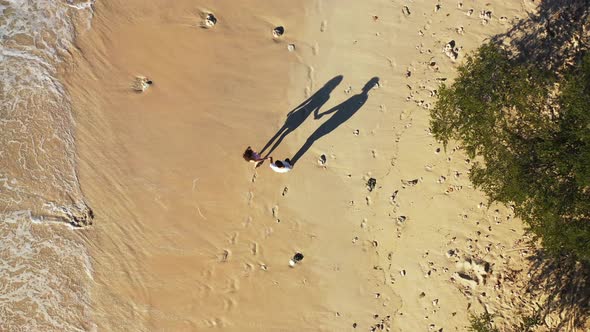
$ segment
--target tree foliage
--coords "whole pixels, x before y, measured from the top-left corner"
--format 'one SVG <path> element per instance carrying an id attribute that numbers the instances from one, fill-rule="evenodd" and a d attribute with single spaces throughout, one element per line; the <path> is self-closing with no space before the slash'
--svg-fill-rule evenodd
<path id="1" fill-rule="evenodd" d="M 473 183 L 487 194 L 491 200 L 513 205 L 516 214 L 527 223 L 530 231 L 540 239 L 547 250 L 555 254 L 569 254 L 580 260 L 590 261 L 590 54 L 568 72 L 556 74 L 514 61 L 508 52 L 490 42 L 480 47 L 476 53 L 467 57 L 465 64 L 460 67 L 458 77 L 452 86 L 442 86 L 436 105 L 431 112 L 431 128 L 434 136 L 446 145 L 451 140 L 458 140 L 470 157 L 479 160 L 472 165 L 470 176 Z"/>
<path id="2" fill-rule="evenodd" d="M 494 316 L 486 311 L 479 315 L 470 314 L 470 324 L 468 327 L 468 331 L 477 332 L 500 332 L 493 324 L 493 320 Z"/>

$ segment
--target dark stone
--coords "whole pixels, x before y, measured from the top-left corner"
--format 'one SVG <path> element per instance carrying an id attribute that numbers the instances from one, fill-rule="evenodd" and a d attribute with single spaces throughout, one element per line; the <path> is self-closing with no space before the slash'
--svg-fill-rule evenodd
<path id="1" fill-rule="evenodd" d="M 371 192 L 373 191 L 376 185 L 376 179 L 374 178 L 370 178 L 367 182 L 367 189 Z"/>
<path id="2" fill-rule="evenodd" d="M 301 253 L 297 252 L 293 257 L 293 259 L 296 263 L 297 262 L 301 261 L 304 257 L 305 256 Z"/>

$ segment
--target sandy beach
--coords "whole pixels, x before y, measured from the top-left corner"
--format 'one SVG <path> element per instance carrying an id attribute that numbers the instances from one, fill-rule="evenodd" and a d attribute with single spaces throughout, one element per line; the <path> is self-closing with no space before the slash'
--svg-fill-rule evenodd
<path id="1" fill-rule="evenodd" d="M 91 318 L 99 331 L 204 331 L 210 328 L 226 331 L 466 331 L 470 313 L 496 312 L 499 324 L 514 323 L 516 312 L 534 310 L 534 294 L 522 295 L 518 281 L 526 278 L 527 254 L 523 225 L 506 206 L 488 206 L 486 197 L 471 186 L 468 175 L 471 161 L 453 144 L 445 149 L 429 133 L 429 112 L 441 83 L 451 83 L 464 56 L 536 9 L 533 1 L 455 1 L 424 2 L 372 0 L 360 1 L 309 0 L 296 2 L 185 0 L 105 0 L 95 2 L 91 29 L 77 34 L 72 63 L 64 72 L 65 84 L 73 102 L 79 186 L 94 214 L 93 225 L 78 231 L 89 252 L 92 267 Z M 276 159 L 296 158 L 293 170 L 286 174 L 273 173 L 266 162 L 257 169 L 240 156 L 248 145 L 259 151 L 277 134 L 287 133 L 271 154 Z M 133 91 L 133 81 L 138 74 L 154 81 L 144 92 Z M 292 268 L 288 261 L 299 251 L 305 258 Z M 207 14 L 214 14 L 216 24 L 203 28 Z M 274 27 L 285 27 L 282 36 L 273 36 Z"/>

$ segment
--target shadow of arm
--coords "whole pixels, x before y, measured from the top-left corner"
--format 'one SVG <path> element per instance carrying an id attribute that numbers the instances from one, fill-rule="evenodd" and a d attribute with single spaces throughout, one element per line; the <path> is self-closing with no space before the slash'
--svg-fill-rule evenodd
<path id="1" fill-rule="evenodd" d="M 337 111 L 340 106 L 341 105 L 338 105 L 328 110 L 321 113 L 319 113 L 319 109 L 321 108 L 316 108 L 314 111 L 314 119 L 319 119 L 325 115 L 327 115 Z"/>

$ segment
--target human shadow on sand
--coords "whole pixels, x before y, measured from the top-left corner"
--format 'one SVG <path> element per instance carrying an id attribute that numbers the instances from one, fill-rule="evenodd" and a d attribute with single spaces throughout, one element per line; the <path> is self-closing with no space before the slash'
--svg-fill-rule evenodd
<path id="1" fill-rule="evenodd" d="M 339 85 L 343 78 L 343 75 L 338 75 L 329 81 L 314 94 L 287 114 L 287 118 L 284 124 L 266 144 L 260 152 L 261 155 L 275 142 L 266 154 L 268 156 L 278 147 L 284 138 L 299 127 L 308 117 L 313 112 L 317 113 L 322 106 L 329 100 L 331 92 Z"/>
<path id="2" fill-rule="evenodd" d="M 312 133 L 304 144 L 295 155 L 291 159 L 291 164 L 295 165 L 298 160 L 310 149 L 313 143 L 334 130 L 349 119 L 364 105 L 368 98 L 368 93 L 373 87 L 379 83 L 379 77 L 374 77 L 367 82 L 360 93 L 351 97 L 342 103 L 318 115 L 318 109 L 314 113 L 314 118 L 319 119 L 324 116 L 329 114 L 334 113 L 331 117 L 322 124 Z"/>

